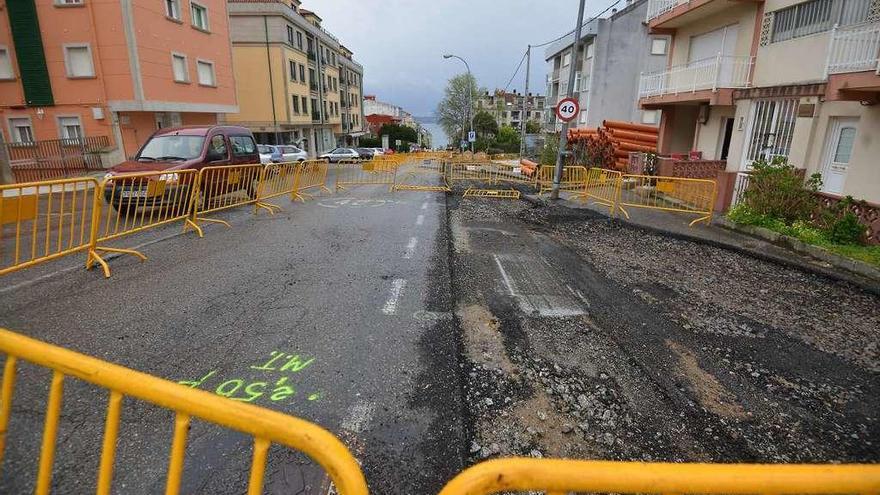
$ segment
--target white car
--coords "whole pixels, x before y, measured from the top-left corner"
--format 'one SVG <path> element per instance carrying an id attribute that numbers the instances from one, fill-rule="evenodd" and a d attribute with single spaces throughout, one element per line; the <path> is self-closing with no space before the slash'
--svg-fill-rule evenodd
<path id="1" fill-rule="evenodd" d="M 257 146 L 260 158 L 260 163 L 265 165 L 266 164 L 278 162 L 280 161 L 280 153 L 275 146 L 268 145 L 259 145 Z"/>
<path id="2" fill-rule="evenodd" d="M 301 149 L 295 146 L 291 145 L 279 145 L 275 148 L 279 150 L 281 157 L 281 162 L 305 161 L 308 157 L 307 153 Z"/>
<path id="3" fill-rule="evenodd" d="M 384 155 L 384 149 L 382 148 L 368 148 L 371 149 L 374 151 L 374 156 L 383 155 Z"/>
<path id="4" fill-rule="evenodd" d="M 329 152 L 323 154 L 318 157 L 320 159 L 326 159 L 330 162 L 337 162 L 341 160 L 352 160 L 359 159 L 360 155 L 356 150 L 349 148 L 337 148 Z"/>

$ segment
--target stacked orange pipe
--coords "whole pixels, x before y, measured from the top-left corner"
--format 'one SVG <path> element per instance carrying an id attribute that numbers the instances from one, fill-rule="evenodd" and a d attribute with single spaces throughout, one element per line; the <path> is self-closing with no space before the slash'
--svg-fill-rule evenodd
<path id="1" fill-rule="evenodd" d="M 615 167 L 619 169 L 625 169 L 628 165 L 630 152 L 649 152 L 656 153 L 657 149 L 659 128 L 653 126 L 628 122 L 611 120 L 603 120 L 601 128 L 574 128 L 568 130 L 568 138 L 570 142 L 591 138 L 595 138 L 601 135 L 606 135 L 614 147 Z"/>

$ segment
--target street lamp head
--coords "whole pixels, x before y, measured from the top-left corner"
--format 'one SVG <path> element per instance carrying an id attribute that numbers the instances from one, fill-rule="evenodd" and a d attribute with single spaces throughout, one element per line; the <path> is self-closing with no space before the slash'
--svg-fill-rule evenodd
<path id="1" fill-rule="evenodd" d="M 453 55 L 449 54 L 444 54 L 443 57 L 444 59 L 448 59 L 453 57 Z"/>

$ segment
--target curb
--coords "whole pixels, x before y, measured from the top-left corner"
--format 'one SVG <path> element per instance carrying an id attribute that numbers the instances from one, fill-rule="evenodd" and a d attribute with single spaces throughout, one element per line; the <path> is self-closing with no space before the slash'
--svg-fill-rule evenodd
<path id="1" fill-rule="evenodd" d="M 630 229 L 643 231 L 714 247 L 734 252 L 779 265 L 795 269 L 834 280 L 851 284 L 867 292 L 880 296 L 880 278 L 874 278 L 855 272 L 851 272 L 844 268 L 834 269 L 810 263 L 803 260 L 769 254 L 762 251 L 712 239 L 708 239 L 684 233 L 670 231 L 657 227 L 637 224 L 618 218 L 612 218 L 601 212 L 589 209 L 585 210 L 570 207 L 566 205 L 560 205 L 571 211 L 585 211 Z M 523 197 L 527 202 L 541 206 L 548 206 L 548 203 L 536 198 Z M 819 258 L 817 261 L 826 262 Z"/>

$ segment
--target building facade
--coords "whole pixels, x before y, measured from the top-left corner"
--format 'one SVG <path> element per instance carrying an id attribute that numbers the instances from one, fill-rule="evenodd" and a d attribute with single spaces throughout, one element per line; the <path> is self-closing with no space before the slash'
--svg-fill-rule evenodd
<path id="1" fill-rule="evenodd" d="M 492 115 L 500 126 L 506 125 L 520 131 L 523 122 L 532 121 L 540 125 L 542 120 L 545 107 L 545 97 L 531 92 L 526 96 L 515 91 L 511 93 L 496 89 L 494 92 L 486 92 L 477 99 L 477 111 L 483 110 Z M 527 107 L 524 115 L 522 107 L 527 97 Z"/>
<path id="2" fill-rule="evenodd" d="M 10 142 L 108 136 L 108 159 L 112 164 L 134 154 L 157 128 L 177 125 L 217 123 L 218 115 L 237 111 L 225 0 L 169 0 L 165 1 L 131 0 L 123 2 L 17 0 L 0 3 L 0 116 L 5 139 Z"/>
<path id="3" fill-rule="evenodd" d="M 667 69 L 644 74 L 640 79 L 640 104 L 643 109 L 662 109 L 659 146 L 661 153 L 696 150 L 706 159 L 723 160 L 728 171 L 747 171 L 756 159 L 784 158 L 809 174 L 821 172 L 824 192 L 837 195 L 848 195 L 874 202 L 880 201 L 880 103 L 880 69 L 877 62 L 880 51 L 880 0 L 775 0 L 736 2 L 717 0 L 650 0 L 647 22 L 650 32 L 671 34 L 673 38 Z"/>
<path id="4" fill-rule="evenodd" d="M 293 144 L 305 149 L 312 157 L 330 150 L 341 144 L 354 144 L 363 132 L 363 115 L 361 105 L 363 69 L 352 57 L 352 52 L 340 43 L 338 39 L 321 27 L 321 18 L 315 13 L 302 8 L 298 1 L 275 1 L 229 0 L 230 31 L 240 111 L 226 116 L 228 122 L 249 127 L 261 144 Z"/>
<path id="5" fill-rule="evenodd" d="M 574 123 L 579 126 L 598 127 L 605 119 L 635 122 L 653 125 L 659 124 L 659 113 L 651 109 L 644 111 L 638 105 L 638 85 L 640 71 L 665 68 L 670 42 L 669 36 L 661 33 L 649 35 L 643 24 L 648 8 L 648 0 L 639 0 L 627 4 L 625 8 L 613 12 L 610 17 L 595 19 L 585 24 L 577 53 L 573 53 L 574 35 L 569 35 L 545 48 L 545 59 L 548 65 L 547 86 L 547 102 L 544 120 L 546 131 L 558 130 L 562 127 L 555 116 L 555 109 L 558 102 L 567 96 L 570 70 L 575 70 L 573 96 L 579 100 L 580 113 Z"/>

